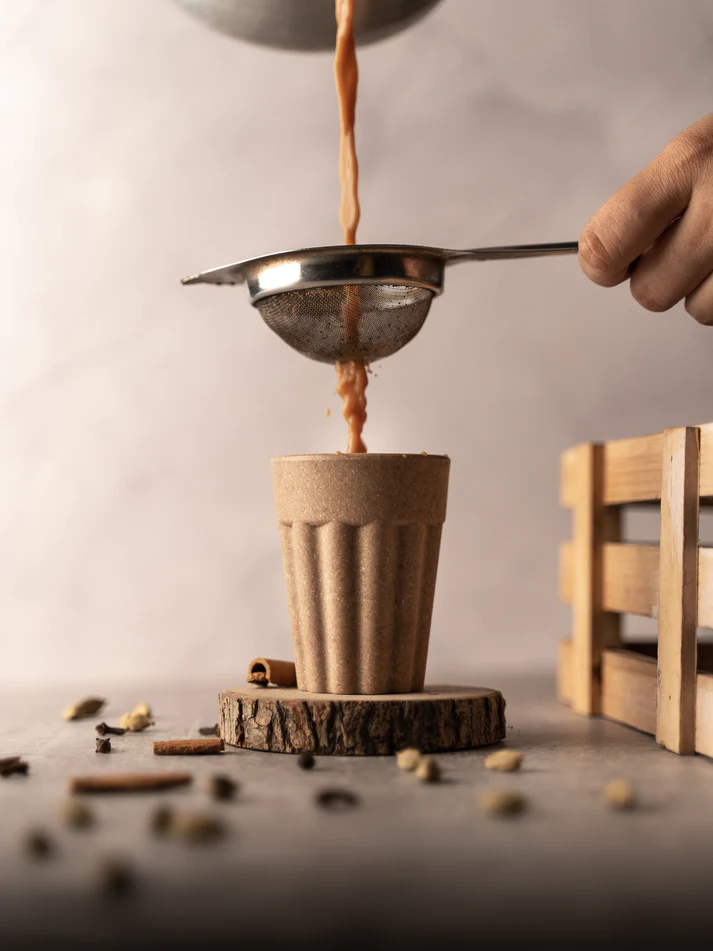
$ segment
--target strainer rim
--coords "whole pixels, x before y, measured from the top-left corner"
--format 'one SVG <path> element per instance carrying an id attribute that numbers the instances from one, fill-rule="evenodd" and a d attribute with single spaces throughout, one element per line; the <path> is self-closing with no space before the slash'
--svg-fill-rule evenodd
<path id="1" fill-rule="evenodd" d="M 436 248 L 417 245 L 383 244 L 360 244 L 325 246 L 273 253 L 241 261 L 207 271 L 193 277 L 183 279 L 182 283 L 246 284 L 251 304 L 267 297 L 295 290 L 324 287 L 373 284 L 420 287 L 437 296 L 443 291 L 444 267 L 454 252 Z"/>

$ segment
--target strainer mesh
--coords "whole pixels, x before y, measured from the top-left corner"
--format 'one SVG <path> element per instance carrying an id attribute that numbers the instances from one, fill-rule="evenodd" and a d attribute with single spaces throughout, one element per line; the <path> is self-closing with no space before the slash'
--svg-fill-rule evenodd
<path id="1" fill-rule="evenodd" d="M 362 360 L 368 363 L 395 353 L 418 333 L 427 315 L 433 296 L 431 291 L 420 287 L 386 284 L 359 284 L 300 289 L 272 295 L 257 302 L 257 307 L 268 326 L 292 347 L 309 358 L 323 362 Z"/>

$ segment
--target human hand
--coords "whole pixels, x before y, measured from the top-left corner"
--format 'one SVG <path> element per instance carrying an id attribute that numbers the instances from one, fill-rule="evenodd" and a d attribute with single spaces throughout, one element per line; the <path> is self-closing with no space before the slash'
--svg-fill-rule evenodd
<path id="1" fill-rule="evenodd" d="M 629 279 L 632 295 L 646 310 L 664 312 L 684 298 L 686 311 L 701 324 L 713 325 L 713 113 L 675 137 L 652 162 L 611 197 L 587 223 L 580 238 L 579 259 L 583 271 L 595 283 L 609 288 Z"/>

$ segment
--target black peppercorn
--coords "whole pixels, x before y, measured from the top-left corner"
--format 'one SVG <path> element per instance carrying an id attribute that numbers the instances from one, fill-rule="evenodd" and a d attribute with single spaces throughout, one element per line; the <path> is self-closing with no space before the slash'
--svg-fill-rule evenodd
<path id="1" fill-rule="evenodd" d="M 317 793 L 316 797 L 316 801 L 319 806 L 325 809 L 336 812 L 346 811 L 359 805 L 359 799 L 357 795 L 345 789 L 325 789 Z"/>

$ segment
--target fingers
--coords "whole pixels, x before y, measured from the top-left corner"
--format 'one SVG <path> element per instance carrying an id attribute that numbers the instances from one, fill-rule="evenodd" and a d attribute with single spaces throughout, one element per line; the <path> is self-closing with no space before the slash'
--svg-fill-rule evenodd
<path id="1" fill-rule="evenodd" d="M 679 161 L 674 172 L 670 158 L 664 150 L 652 163 L 614 194 L 590 220 L 579 238 L 579 260 L 583 271 L 591 280 L 600 285 L 610 287 L 620 283 L 629 276 L 631 265 L 666 229 L 685 209 L 691 197 L 693 186 L 692 170 Z"/>
<path id="2" fill-rule="evenodd" d="M 631 292 L 635 300 L 648 311 L 661 312 L 669 309 L 695 291 L 713 270 L 713 200 L 702 194 L 694 193 L 691 203 L 681 219 L 669 227 L 659 239 L 641 255 L 631 276 Z"/>
<path id="3" fill-rule="evenodd" d="M 709 206 L 713 192 L 713 113 L 679 135 L 641 172 L 620 189 L 588 222 L 581 235 L 579 258 L 582 269 L 591 280 L 603 286 L 614 286 L 628 277 L 635 262 L 657 241 L 676 218 L 683 214 L 696 191 L 707 192 Z"/>
<path id="4" fill-rule="evenodd" d="M 692 293 L 687 296 L 685 304 L 686 311 L 700 323 L 706 325 L 713 325 L 713 274 L 710 274 Z"/>

